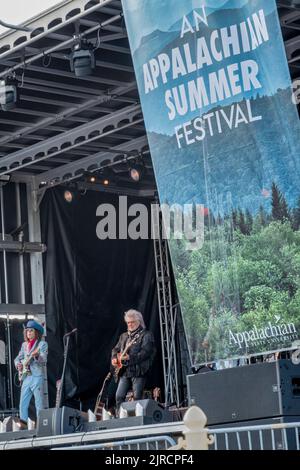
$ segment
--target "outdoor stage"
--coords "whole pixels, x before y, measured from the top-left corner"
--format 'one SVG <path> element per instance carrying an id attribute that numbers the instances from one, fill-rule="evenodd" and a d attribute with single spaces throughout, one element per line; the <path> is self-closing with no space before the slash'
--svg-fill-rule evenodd
<path id="1" fill-rule="evenodd" d="M 151 215 L 152 206 L 159 203 L 157 174 L 154 170 L 130 47 L 121 0 L 67 0 L 26 22 L 27 31 L 8 31 L 0 37 L 0 78 L 15 100 L 14 107 L 0 110 L 0 409 L 14 413 L 19 406 L 20 388 L 16 383 L 14 361 L 21 344 L 24 323 L 32 317 L 44 324 L 49 350 L 44 398 L 46 409 L 36 430 L 0 433 L 0 449 L 108 448 L 167 448 L 173 446 L 184 430 L 183 410 L 196 403 L 207 413 L 209 426 L 258 426 L 282 426 L 285 434 L 268 437 L 267 445 L 272 448 L 299 447 L 298 431 L 300 374 L 290 356 L 281 356 L 286 362 L 274 361 L 273 365 L 251 363 L 256 346 L 272 340 L 271 356 L 277 352 L 276 337 L 287 336 L 285 351 L 298 348 L 296 326 L 280 316 L 289 301 L 289 312 L 298 313 L 298 253 L 294 253 L 300 225 L 299 207 L 285 204 L 291 226 L 284 250 L 288 264 L 272 269 L 279 247 L 271 245 L 271 260 L 243 259 L 242 254 L 253 255 L 249 240 L 257 246 L 257 233 L 284 227 L 286 214 L 275 220 L 264 208 L 249 215 L 239 203 L 223 220 L 231 222 L 228 241 L 220 231 L 221 217 L 213 217 L 212 205 L 203 206 L 204 228 L 219 236 L 215 259 L 201 261 L 200 254 L 211 253 L 208 244 L 202 252 L 189 254 L 196 262 L 189 271 L 186 264 L 187 253 L 176 245 L 174 251 L 181 270 L 177 287 L 167 239 L 163 237 L 161 213 L 155 225 L 147 224 L 148 234 L 142 228 L 140 238 L 129 237 L 133 208 L 142 207 Z M 148 392 L 160 388 L 162 405 L 153 404 L 152 420 L 155 406 L 170 414 L 156 423 L 146 421 L 149 415 L 90 422 L 81 415 L 94 407 L 96 398 L 110 368 L 111 352 L 124 328 L 124 312 L 135 307 L 143 313 L 146 325 L 154 334 L 157 355 L 146 385 Z M 277 4 L 292 80 L 297 78 L 300 60 L 299 11 L 289 0 L 278 0 Z M 256 101 L 249 97 L 245 119 L 241 119 L 242 109 L 238 103 L 215 112 L 217 128 L 208 137 L 224 136 L 227 130 L 239 132 L 259 119 L 250 112 Z M 237 320 L 254 317 L 262 304 L 262 328 L 247 324 L 239 332 L 231 331 L 229 347 L 245 350 L 245 367 L 233 367 L 239 360 L 238 354 L 229 356 L 223 342 L 223 322 L 217 324 L 213 304 L 219 300 L 219 314 Z M 183 187 L 177 173 L 190 154 L 178 156 L 168 134 L 165 140 L 169 153 L 162 148 L 162 169 L 172 178 L 165 183 L 177 196 Z M 255 189 L 255 200 L 271 205 L 271 183 L 267 186 L 258 166 L 248 179 Z M 111 239 L 102 237 L 100 218 L 108 207 L 114 215 L 112 225 L 115 231 Z M 233 250 L 241 249 L 236 258 L 232 257 L 232 286 L 218 263 L 222 254 L 226 267 L 230 257 L 224 247 L 226 241 Z M 223 343 L 220 357 L 235 357 L 226 371 L 216 370 L 217 355 L 208 357 L 213 346 Z M 191 165 L 188 171 L 186 201 L 199 193 L 192 180 L 202 181 Z M 235 195 L 229 168 L 216 165 L 226 192 Z M 85 76 L 77 69 L 78 52 L 90 54 L 91 70 Z M 184 133 L 176 135 L 183 144 L 200 140 L 184 123 Z M 57 384 L 64 368 L 62 406 L 54 408 Z M 112 382 L 104 400 L 109 410 L 113 405 L 116 387 Z M 182 314 L 178 286 L 182 289 L 191 316 Z M 274 296 L 274 325 L 263 317 Z M 244 194 L 248 184 L 240 178 L 251 165 L 245 160 L 245 168 L 236 172 Z M 269 240 L 278 240 L 272 233 L 258 239 L 268 253 Z M 232 171 L 239 160 L 233 150 L 227 150 Z M 243 142 L 245 136 L 238 134 L 228 142 Z M 273 142 L 267 131 L 265 124 L 261 137 Z M 195 89 L 191 88 L 190 102 L 196 104 Z M 283 206 L 280 189 L 272 191 Z M 246 371 L 257 365 L 251 381 Z M 70 350 L 65 350 L 63 340 L 68 335 Z M 242 389 L 244 402 L 233 395 Z M 220 163 L 227 161 L 223 145 Z M 283 376 L 286 395 L 280 396 Z M 291 177 L 298 181 L 297 172 L 290 171 Z M 158 237 L 152 237 L 154 225 L 158 230 Z M 209 376 L 200 369 L 206 363 Z M 154 121 L 160 131 L 157 112 Z M 240 446 L 240 436 L 232 446 Z M 266 109 L 265 96 L 260 107 Z M 283 148 L 274 143 L 277 153 Z M 294 441 L 287 432 L 292 428 Z M 269 169 L 273 166 L 269 163 L 261 166 Z M 243 159 L 249 152 L 241 150 Z M 188 337 L 186 325 L 193 334 Z"/>
<path id="2" fill-rule="evenodd" d="M 4 434 L 0 434 L 0 450 L 27 449 L 46 449 L 65 448 L 74 446 L 74 450 L 80 446 L 85 446 L 85 449 L 93 449 L 102 447 L 108 449 L 112 448 L 127 449 L 129 448 L 136 449 L 139 444 L 139 449 L 160 450 L 166 449 L 178 442 L 177 438 L 181 436 L 184 428 L 183 422 L 167 423 L 127 427 L 122 427 L 120 421 L 120 427 L 115 429 L 84 432 L 78 432 L 70 434 L 51 436 L 37 437 L 34 431 L 22 431 L 14 433 L 16 438 L 12 439 L 11 432 L 6 441 Z M 26 433 L 30 433 L 30 437 L 26 437 Z"/>

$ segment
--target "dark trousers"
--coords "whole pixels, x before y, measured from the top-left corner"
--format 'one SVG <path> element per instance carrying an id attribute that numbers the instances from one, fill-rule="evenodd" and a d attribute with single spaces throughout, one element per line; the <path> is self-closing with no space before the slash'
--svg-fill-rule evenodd
<path id="1" fill-rule="evenodd" d="M 138 400 L 143 398 L 143 391 L 146 380 L 144 377 L 140 377 L 134 378 L 136 377 L 129 378 L 122 376 L 119 381 L 118 386 L 116 393 L 116 405 L 118 409 L 123 401 L 124 403 L 126 396 L 127 392 L 132 389 L 134 396 L 134 400 Z"/>

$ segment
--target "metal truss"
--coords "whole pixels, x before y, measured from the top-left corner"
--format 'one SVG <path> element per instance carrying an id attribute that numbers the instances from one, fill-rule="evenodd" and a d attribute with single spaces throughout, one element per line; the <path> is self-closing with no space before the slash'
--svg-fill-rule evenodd
<path id="1" fill-rule="evenodd" d="M 172 296 L 170 272 L 168 247 L 167 240 L 162 235 L 163 227 L 161 211 L 158 209 L 158 205 L 155 205 L 152 214 L 153 233 L 156 274 L 158 296 L 160 323 L 163 364 L 165 395 L 165 401 L 166 405 L 176 404 L 179 407 L 179 396 L 177 366 L 177 360 L 175 335 L 177 308 L 173 305 Z"/>
<path id="2" fill-rule="evenodd" d="M 34 189 L 33 182 L 28 182 L 26 185 L 27 198 L 28 218 L 29 240 L 32 243 L 41 243 L 41 233 L 40 212 L 37 197 L 37 193 Z M 42 252 L 34 252 L 30 254 L 30 263 L 32 294 L 32 303 L 38 305 L 40 304 L 45 305 L 44 281 L 43 268 L 43 261 Z M 43 399 L 45 408 L 49 407 L 48 385 L 46 367 L 45 365 L 44 388 L 44 395 Z M 36 317 L 39 322 L 44 324 L 45 332 L 46 330 L 46 317 L 42 312 L 36 315 Z"/>
<path id="3" fill-rule="evenodd" d="M 74 34 L 76 35 L 64 41 L 41 52 L 22 61 L 8 69 L 0 73 L 0 78 L 4 78 L 9 75 L 13 72 L 19 69 L 23 69 L 39 59 L 43 59 L 47 55 L 49 55 L 56 51 L 70 47 L 78 41 L 79 35 Z M 121 13 L 107 20 L 102 23 L 92 27 L 80 34 L 80 38 L 90 35 L 90 34 L 98 31 L 102 28 L 116 21 L 120 20 L 121 16 Z M 6 53 L 3 53 L 0 57 L 1 60 L 3 60 Z M 22 42 L 22 48 L 24 45 Z M 74 19 L 71 20 L 74 21 Z"/>
<path id="4" fill-rule="evenodd" d="M 122 86 L 111 89 L 109 93 L 103 94 L 103 93 L 88 100 L 79 105 L 73 106 L 67 110 L 65 110 L 60 113 L 45 119 L 29 127 L 21 129 L 14 133 L 10 135 L 4 137 L 0 139 L 0 144 L 4 144 L 13 140 L 29 135 L 33 132 L 46 126 L 51 126 L 54 124 L 69 118 L 86 110 L 93 108 L 95 108 L 101 104 L 111 102 L 109 101 L 114 100 L 124 94 L 133 90 L 136 86 L 136 82 L 132 82 L 127 85 Z M 77 87 L 74 88 L 74 93 L 78 94 Z M 72 89 L 72 86 L 69 87 Z"/>
<path id="5" fill-rule="evenodd" d="M 2 303 L 1 305 L 0 303 L 0 314 L 3 315 L 7 315 L 11 316 L 16 315 L 24 315 L 28 314 L 33 315 L 36 317 L 45 314 L 45 305 L 43 304 L 13 304 L 15 303 L 6 304 Z M 44 318 L 43 321 L 44 323 Z"/>
<path id="6" fill-rule="evenodd" d="M 28 46 L 41 39 L 42 38 L 53 34 L 62 27 L 79 20 L 83 17 L 98 10 L 103 7 L 112 3 L 112 0 L 95 0 L 91 1 L 75 0 L 68 0 L 62 4 L 61 4 L 46 11 L 32 19 L 22 24 L 31 30 L 27 32 L 13 31 L 9 31 L 0 37 L 2 54 L 0 52 L 0 58 L 2 58 Z"/>
<path id="7" fill-rule="evenodd" d="M 139 104 L 135 106 L 130 106 L 104 117 L 100 118 L 77 127 L 73 130 L 64 132 L 62 135 L 55 136 L 47 140 L 13 153 L 1 158 L 1 165 L 0 174 L 4 174 L 9 172 L 14 171 L 23 166 L 27 166 L 35 162 L 44 160 L 51 157 L 70 150 L 75 147 L 83 145 L 89 142 L 100 138 L 105 131 L 113 128 L 116 132 L 122 122 L 133 123 L 136 116 L 141 115 L 141 108 Z"/>
<path id="8" fill-rule="evenodd" d="M 34 242 L 12 241 L 8 240 L 2 241 L 0 239 L 0 252 L 3 251 L 9 252 L 24 253 L 29 253 L 40 252 L 42 253 L 46 251 L 46 246 L 40 243 Z"/>
<path id="9" fill-rule="evenodd" d="M 21 316 L 25 318 L 29 315 L 33 315 L 40 323 L 45 323 L 45 311 L 42 254 L 47 247 L 41 243 L 41 234 L 39 212 L 37 200 L 37 194 L 33 187 L 33 178 L 27 176 L 22 187 L 17 181 L 11 187 L 4 185 L 0 186 L 1 239 L 0 244 L 1 263 L 0 270 L 0 314 L 5 323 L 6 335 L 7 368 L 7 389 L 10 409 L 15 407 L 14 383 L 13 379 L 14 371 L 12 341 L 12 325 L 15 316 Z M 44 405 L 48 407 L 48 395 L 47 378 L 45 378 L 44 399 Z M 16 229 L 9 234 L 8 229 L 12 221 L 16 224 Z M 26 210 L 24 204 L 24 195 L 27 199 Z M 27 272 L 30 272 L 30 282 L 28 282 Z M 14 282 L 14 289 L 9 285 Z M 13 188 L 14 192 L 6 190 Z M 10 205 L 8 202 L 8 194 L 10 198 Z M 23 240 L 28 237 L 28 242 Z"/>
<path id="10" fill-rule="evenodd" d="M 106 165 L 113 164 L 119 156 L 125 153 L 131 152 L 137 155 L 143 152 L 148 148 L 148 144 L 146 136 L 140 137 L 124 144 L 112 148 L 107 151 L 102 151 L 69 164 L 63 165 L 62 167 L 45 172 L 35 177 L 35 188 L 38 189 L 41 184 L 50 184 L 51 187 L 58 184 L 77 178 L 86 172 L 92 172 L 103 167 L 105 163 Z M 114 157 L 113 156 L 112 150 L 118 156 Z"/>

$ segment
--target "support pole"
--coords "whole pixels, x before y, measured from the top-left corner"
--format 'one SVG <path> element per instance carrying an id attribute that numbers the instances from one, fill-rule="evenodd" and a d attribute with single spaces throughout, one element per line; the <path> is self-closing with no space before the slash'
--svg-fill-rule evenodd
<path id="1" fill-rule="evenodd" d="M 176 346 L 175 341 L 176 319 L 177 310 L 172 303 L 172 294 L 170 276 L 169 257 L 167 240 L 163 236 L 163 224 L 161 211 L 159 205 L 157 204 L 152 206 L 152 234 L 154 242 L 154 247 L 156 274 L 158 296 L 160 323 L 162 348 L 163 362 L 165 397 L 165 402 L 166 406 L 173 404 L 179 405 L 179 393 L 178 386 L 177 365 Z"/>
<path id="2" fill-rule="evenodd" d="M 33 180 L 26 184 L 27 194 L 28 217 L 29 235 L 29 242 L 41 242 L 40 210 L 37 192 L 34 188 Z M 44 291 L 43 265 L 42 254 L 41 252 L 35 252 L 30 254 L 31 277 L 32 293 L 32 304 L 45 304 Z M 48 408 L 49 406 L 47 372 L 45 373 L 44 390 L 44 407 Z M 46 333 L 46 318 L 44 314 L 40 313 L 35 316 L 39 322 L 44 324 L 44 328 Z"/>

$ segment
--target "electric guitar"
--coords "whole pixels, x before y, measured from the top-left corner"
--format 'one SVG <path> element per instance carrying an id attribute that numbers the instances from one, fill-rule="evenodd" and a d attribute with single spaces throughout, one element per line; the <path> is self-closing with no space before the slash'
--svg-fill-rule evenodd
<path id="1" fill-rule="evenodd" d="M 117 362 L 114 366 L 114 375 L 116 382 L 118 378 L 122 368 L 124 367 L 124 363 L 123 365 L 122 360 L 131 346 L 136 343 L 139 338 L 140 335 L 138 333 L 131 341 L 127 342 L 127 343 L 123 351 L 117 354 Z"/>
<path id="2" fill-rule="evenodd" d="M 153 390 L 153 399 L 158 402 L 160 401 L 161 391 L 159 387 L 155 387 Z"/>
<path id="3" fill-rule="evenodd" d="M 18 378 L 20 383 L 29 375 L 31 375 L 30 367 L 30 363 L 32 359 L 33 359 L 36 352 L 39 352 L 39 345 L 21 361 L 22 367 L 22 369 L 18 370 Z"/>

